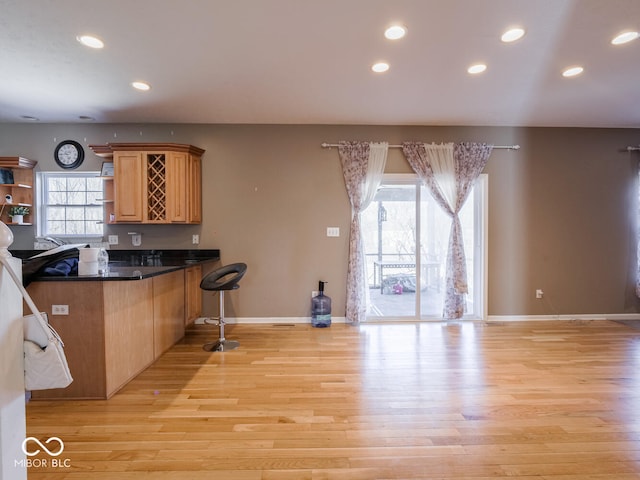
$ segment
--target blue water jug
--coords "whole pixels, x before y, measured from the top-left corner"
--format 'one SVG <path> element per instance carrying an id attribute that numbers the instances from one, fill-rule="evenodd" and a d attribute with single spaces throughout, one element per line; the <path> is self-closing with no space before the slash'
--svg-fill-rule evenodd
<path id="1" fill-rule="evenodd" d="M 331 300 L 329 296 L 324 295 L 324 284 L 328 282 L 319 281 L 319 294 L 312 298 L 311 312 L 312 312 L 311 321 L 312 327 L 320 328 L 329 327 L 331 324 Z"/>

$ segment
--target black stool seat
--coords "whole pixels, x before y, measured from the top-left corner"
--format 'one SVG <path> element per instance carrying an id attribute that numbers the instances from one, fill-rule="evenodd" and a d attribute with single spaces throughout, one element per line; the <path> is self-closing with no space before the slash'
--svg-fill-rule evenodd
<path id="1" fill-rule="evenodd" d="M 218 341 L 207 343 L 202 348 L 207 351 L 219 351 L 232 350 L 236 348 L 240 345 L 238 341 L 226 340 L 224 332 L 224 292 L 230 290 L 234 290 L 239 288 L 239 282 L 246 272 L 248 266 L 244 263 L 233 263 L 219 268 L 206 275 L 201 281 L 200 288 L 206 291 L 215 291 L 219 292 L 219 309 L 220 313 L 219 317 L 206 318 L 204 323 L 212 323 L 207 320 L 217 321 L 219 326 L 219 337 Z"/>
<path id="2" fill-rule="evenodd" d="M 247 271 L 247 265 L 243 263 L 234 263 L 217 269 L 206 275 L 201 281 L 200 288 L 204 290 L 210 291 L 231 290 L 239 288 L 238 283 Z"/>

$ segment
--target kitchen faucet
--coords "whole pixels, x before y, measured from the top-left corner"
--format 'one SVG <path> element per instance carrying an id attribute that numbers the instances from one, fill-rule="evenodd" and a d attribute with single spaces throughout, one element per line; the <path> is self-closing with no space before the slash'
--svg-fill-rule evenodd
<path id="1" fill-rule="evenodd" d="M 52 237 L 48 236 L 43 239 L 56 245 L 57 246 L 62 246 L 66 244 L 67 243 L 59 239 Z"/>

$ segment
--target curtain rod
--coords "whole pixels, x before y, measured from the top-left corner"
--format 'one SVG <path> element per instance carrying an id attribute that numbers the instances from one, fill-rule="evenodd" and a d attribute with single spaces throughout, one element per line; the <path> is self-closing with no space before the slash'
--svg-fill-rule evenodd
<path id="1" fill-rule="evenodd" d="M 510 145 L 506 146 L 493 146 L 493 149 L 520 150 L 520 145 Z M 325 148 L 339 147 L 339 144 L 322 143 L 320 147 Z M 392 148 L 402 148 L 402 145 L 390 145 L 387 147 Z M 640 149 L 640 147 L 637 148 Z M 630 148 L 632 147 L 627 147 Z"/>

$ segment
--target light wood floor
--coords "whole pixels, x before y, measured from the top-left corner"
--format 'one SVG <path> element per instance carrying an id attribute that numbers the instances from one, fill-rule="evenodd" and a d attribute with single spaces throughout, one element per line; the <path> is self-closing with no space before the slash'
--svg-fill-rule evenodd
<path id="1" fill-rule="evenodd" d="M 27 408 L 27 434 L 43 440 L 55 435 L 64 441 L 65 449 L 57 460 L 67 468 L 29 468 L 29 479 L 137 479 L 301 480 L 314 479 L 490 479 L 501 478 L 571 480 L 581 479 L 640 480 L 640 330 L 619 323 L 604 321 L 505 323 L 501 324 L 470 323 L 446 325 L 441 323 L 350 326 L 335 324 L 328 329 L 314 329 L 306 325 L 285 326 L 241 325 L 227 327 L 227 338 L 241 340 L 240 350 L 222 353 L 206 353 L 200 347 L 216 327 L 200 326 L 109 401 L 30 402 Z"/>

